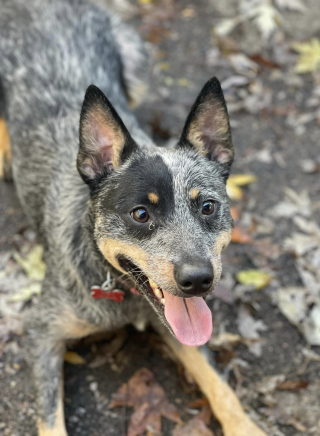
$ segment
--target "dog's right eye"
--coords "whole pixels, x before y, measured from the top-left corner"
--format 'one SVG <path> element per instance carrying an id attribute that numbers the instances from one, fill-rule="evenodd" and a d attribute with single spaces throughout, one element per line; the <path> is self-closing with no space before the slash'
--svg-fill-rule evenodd
<path id="1" fill-rule="evenodd" d="M 131 215 L 134 220 L 140 223 L 144 223 L 148 221 L 149 219 L 149 215 L 146 209 L 142 208 L 137 208 L 131 212 Z"/>

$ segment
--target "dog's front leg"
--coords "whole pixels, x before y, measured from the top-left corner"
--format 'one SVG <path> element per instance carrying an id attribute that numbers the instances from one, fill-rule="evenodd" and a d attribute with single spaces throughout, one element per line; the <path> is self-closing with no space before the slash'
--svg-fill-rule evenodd
<path id="1" fill-rule="evenodd" d="M 31 365 L 36 388 L 38 412 L 38 436 L 67 436 L 64 417 L 63 398 L 63 381 L 62 377 L 63 359 L 65 348 L 65 342 L 60 338 L 55 338 L 49 326 L 45 324 L 41 326 L 38 322 L 36 327 L 30 326 L 27 332 L 28 360 Z"/>
<path id="2" fill-rule="evenodd" d="M 44 283 L 43 288 L 44 290 L 40 302 L 25 314 L 24 326 L 26 334 L 25 336 L 29 362 L 32 368 L 37 391 L 38 413 L 38 436 L 67 436 L 64 418 L 63 395 L 63 381 L 62 372 L 66 340 L 82 338 L 98 331 L 97 327 L 79 315 L 73 301 L 69 299 L 67 294 L 55 287 L 51 290 L 50 283 Z"/>
<path id="3" fill-rule="evenodd" d="M 200 350 L 196 347 L 191 347 L 183 345 L 167 332 L 165 332 L 161 329 L 162 336 L 169 347 L 175 356 L 183 365 L 197 383 L 201 391 L 204 393 L 208 400 L 215 416 L 219 421 L 223 429 L 225 436 L 268 436 L 252 422 L 245 413 L 239 401 L 234 392 L 227 383 L 223 381 Z"/>

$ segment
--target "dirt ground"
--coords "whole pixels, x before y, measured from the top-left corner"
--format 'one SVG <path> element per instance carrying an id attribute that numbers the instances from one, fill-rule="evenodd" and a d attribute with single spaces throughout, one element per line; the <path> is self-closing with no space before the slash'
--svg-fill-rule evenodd
<path id="1" fill-rule="evenodd" d="M 150 89 L 144 104 L 136 110 L 137 116 L 145 130 L 163 145 L 178 138 L 188 111 L 196 95 L 207 79 L 216 75 L 223 84 L 229 108 L 236 154 L 232 174 L 254 174 L 257 180 L 243 189 L 241 198 L 231 200 L 240 235 L 250 243 L 232 242 L 224 254 L 224 273 L 221 285 L 210 302 L 213 314 L 215 337 L 224 337 L 223 344 L 212 341 L 211 348 L 221 373 L 236 390 L 248 412 L 272 436 L 320 435 L 320 369 L 319 348 L 283 315 L 276 298 L 278 289 L 296 287 L 305 288 L 306 284 L 297 265 L 300 258 L 293 250 L 287 250 L 284 241 L 297 231 L 295 217 L 302 215 L 309 222 L 320 223 L 320 188 L 319 175 L 320 137 L 319 133 L 320 73 L 296 74 L 297 53 L 291 49 L 292 43 L 308 41 L 311 37 L 320 37 L 319 0 L 305 0 L 305 12 L 283 10 L 278 7 L 283 20 L 282 26 L 267 40 L 263 38 L 252 22 L 244 22 L 226 37 L 217 38 L 212 30 L 222 19 L 235 17 L 239 12 L 239 1 L 160 1 L 134 3 L 138 9 L 129 21 L 149 44 L 153 57 Z M 125 435 L 132 410 L 123 408 L 107 409 L 113 395 L 138 369 L 145 367 L 151 370 L 164 389 L 170 402 L 175 403 L 184 421 L 190 419 L 196 411 L 187 404 L 202 396 L 195 387 L 155 343 L 153 333 L 139 333 L 128 327 L 128 336 L 121 348 L 106 364 L 93 368 L 88 365 L 65 364 L 65 405 L 67 426 L 70 435 Z M 10 323 L 0 323 L 0 436 L 35 436 L 36 406 L 19 328 L 10 328 Z M 32 239 L 12 184 L 0 181 L 0 274 L 13 252 Z M 271 280 L 258 291 L 239 283 L 238 272 L 252 269 L 266 273 Z M 275 206 L 284 201 L 287 187 L 297 194 L 296 209 L 292 208 L 292 216 L 281 214 Z M 73 349 L 89 363 L 99 344 L 74 344 Z M 163 418 L 163 436 L 171 435 L 174 424 Z M 256 64 L 243 67 L 243 63 L 231 56 L 236 54 L 242 54 Z M 215 436 L 222 436 L 222 431 L 213 417 L 210 426 Z M 222 335 L 227 332 L 234 335 L 234 342 Z M 7 291 L 0 287 L 0 297 L 7 297 Z M 19 312 L 31 302 L 19 305 Z M 233 85 L 227 82 L 232 77 Z"/>

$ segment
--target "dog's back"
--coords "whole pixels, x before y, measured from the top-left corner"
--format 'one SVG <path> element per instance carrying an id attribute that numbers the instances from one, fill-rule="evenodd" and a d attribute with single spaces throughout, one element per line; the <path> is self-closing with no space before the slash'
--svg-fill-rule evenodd
<path id="1" fill-rule="evenodd" d="M 99 85 L 114 104 L 141 143 L 150 144 L 149 140 L 138 127 L 134 118 L 127 109 L 127 97 L 141 87 L 137 72 L 143 73 L 144 58 L 139 38 L 117 19 L 106 11 L 84 0 L 2 0 L 0 8 L 0 80 L 5 91 L 6 104 L 4 110 L 10 134 L 13 158 L 13 173 L 20 199 L 31 223 L 39 229 L 43 229 L 46 207 L 52 209 L 52 202 L 57 209 L 58 193 L 63 194 L 70 178 L 79 188 L 85 201 L 87 190 L 80 181 L 75 166 L 78 143 L 79 114 L 85 90 L 92 83 Z M 128 63 L 122 53 L 132 57 Z M 73 188 L 74 198 L 80 193 Z"/>

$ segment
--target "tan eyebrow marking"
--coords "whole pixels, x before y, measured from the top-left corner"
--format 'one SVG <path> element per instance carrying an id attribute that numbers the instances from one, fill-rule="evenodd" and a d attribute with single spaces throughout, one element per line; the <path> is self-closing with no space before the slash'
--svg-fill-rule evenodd
<path id="1" fill-rule="evenodd" d="M 192 189 L 191 189 L 190 193 L 190 197 L 192 200 L 196 200 L 200 193 L 200 190 L 198 188 L 194 188 Z"/>
<path id="2" fill-rule="evenodd" d="M 148 198 L 150 202 L 154 204 L 158 204 L 159 200 L 159 199 L 158 195 L 152 192 L 148 194 Z"/>

